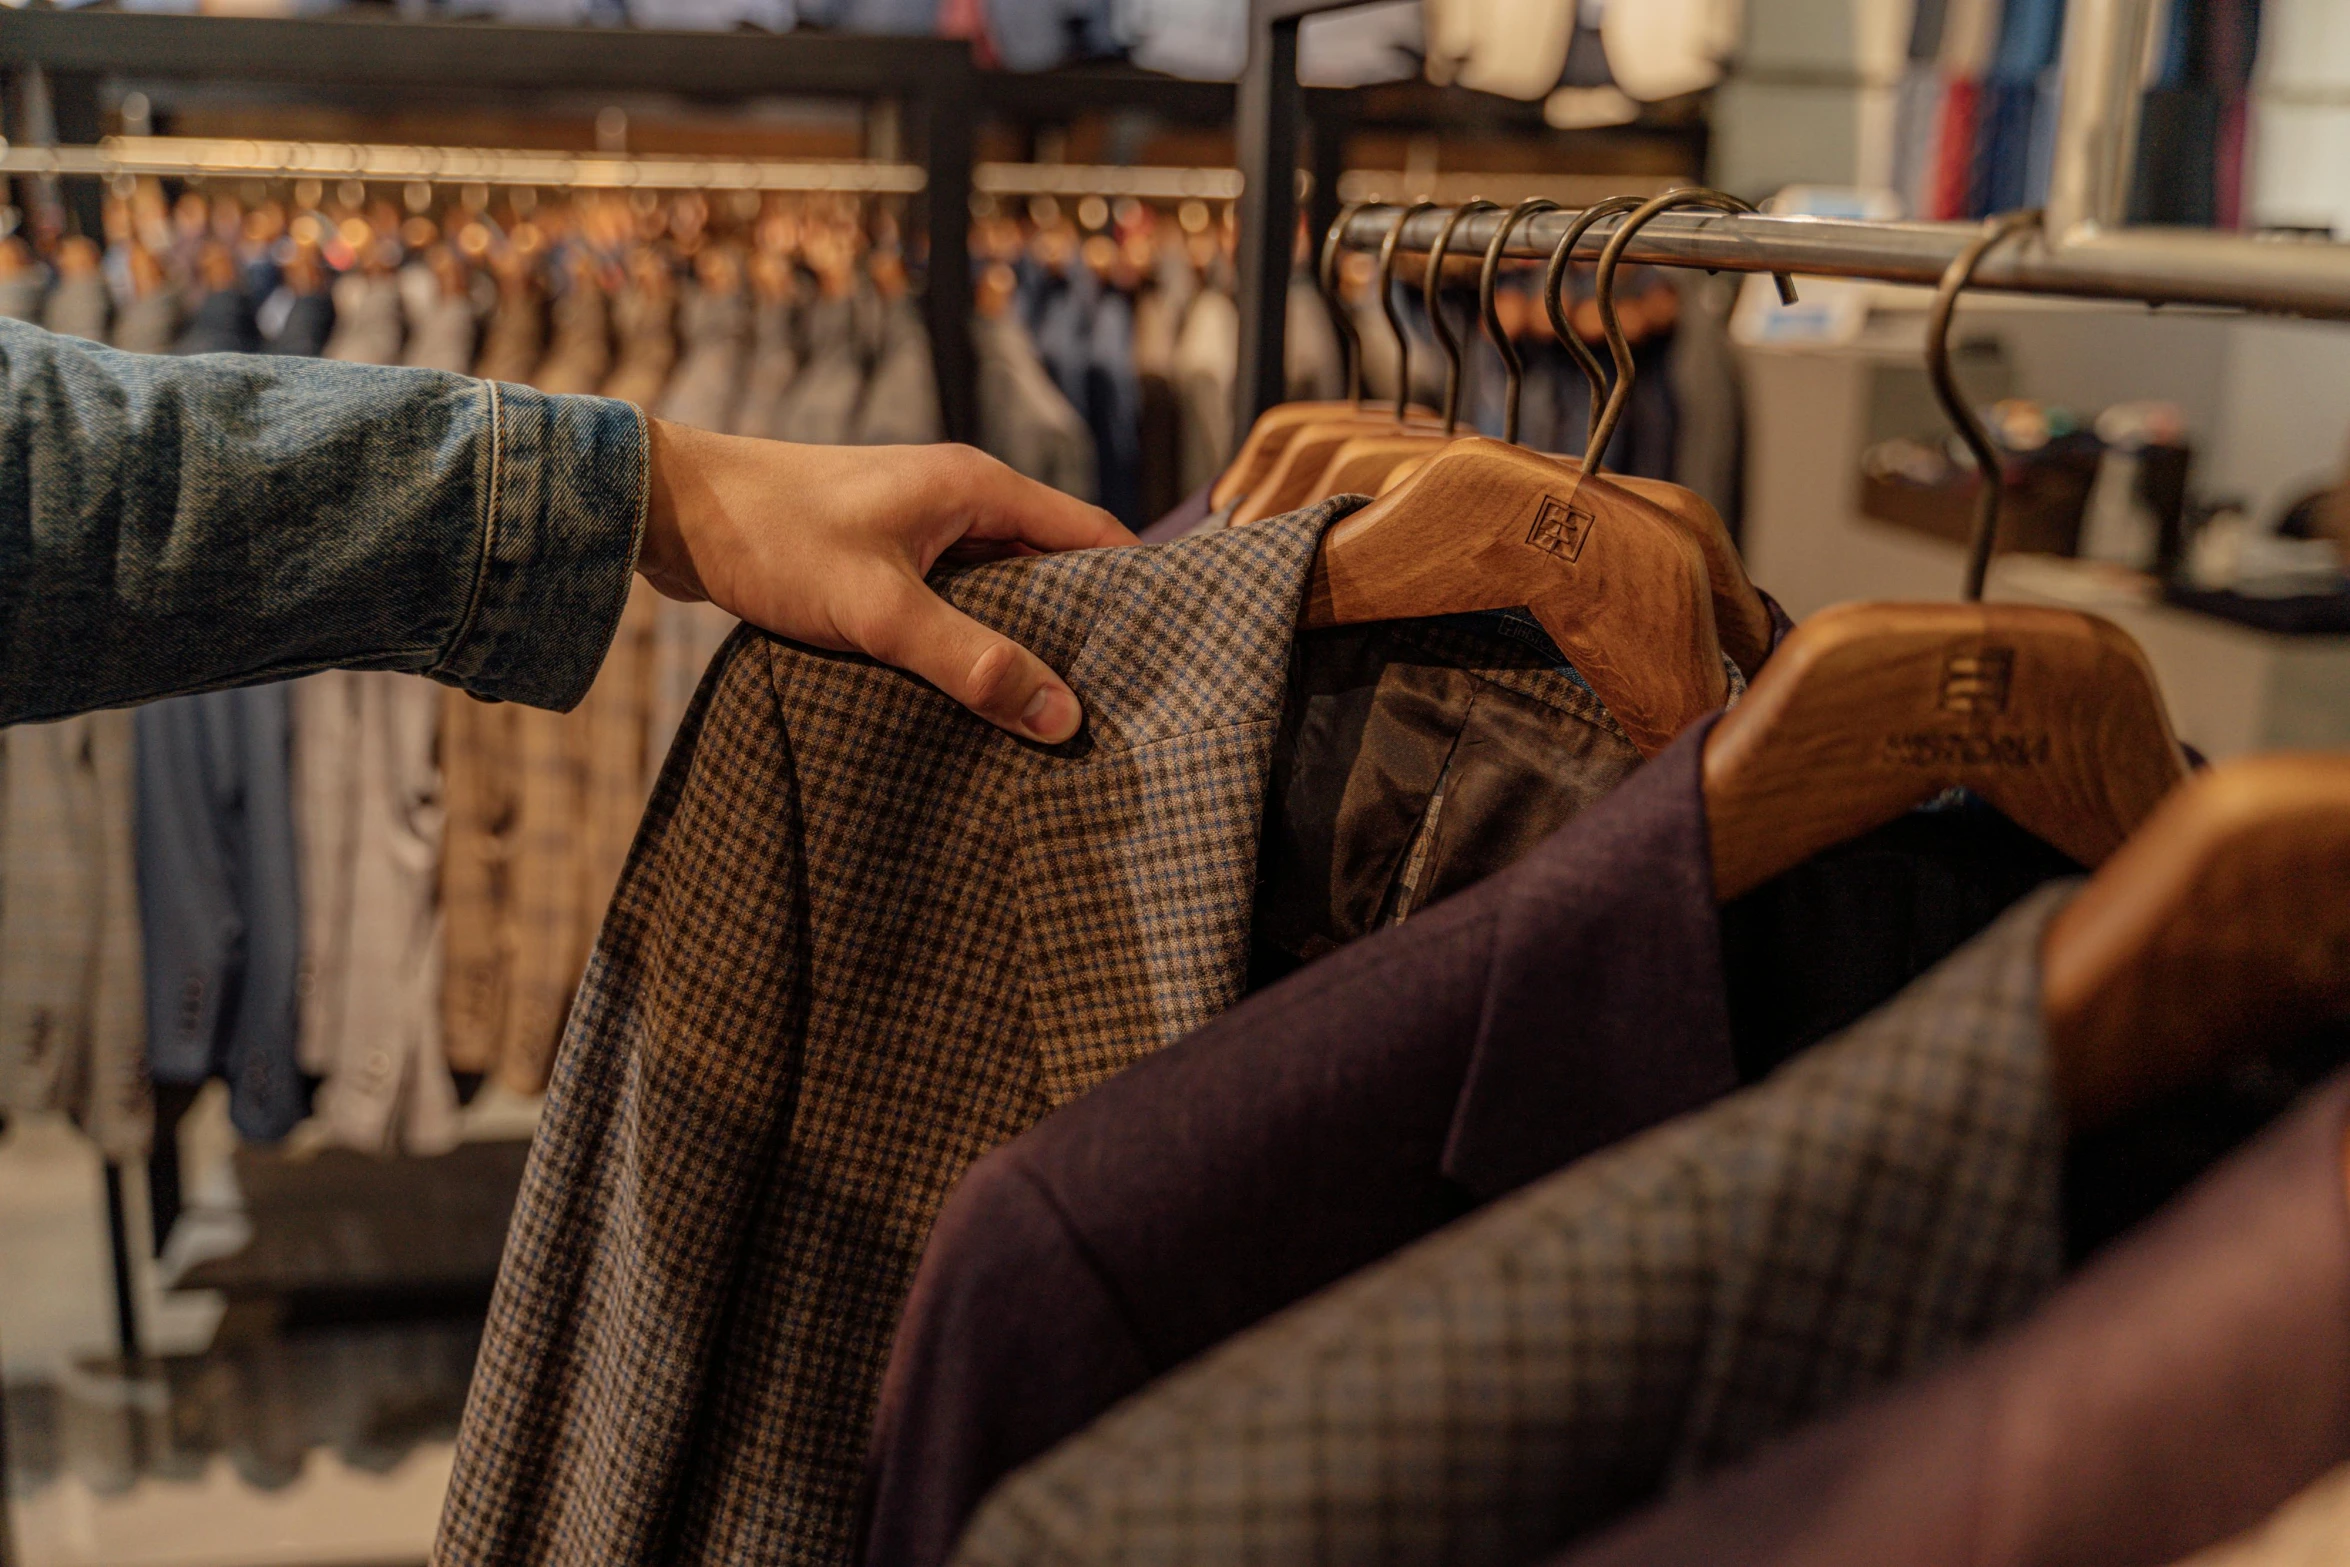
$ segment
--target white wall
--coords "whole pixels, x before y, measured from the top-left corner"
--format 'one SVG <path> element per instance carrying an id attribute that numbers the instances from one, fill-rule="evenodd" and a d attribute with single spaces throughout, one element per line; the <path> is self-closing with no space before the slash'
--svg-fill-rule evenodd
<path id="1" fill-rule="evenodd" d="M 1895 126 L 1895 91 L 1904 68 L 1913 0 L 1746 0 L 1743 40 L 1735 72 L 1717 92 L 1713 120 L 1713 183 L 1756 201 L 1789 184 L 1881 185 L 1890 182 Z"/>
<path id="2" fill-rule="evenodd" d="M 2223 411 L 2201 463 L 2198 487 L 2208 494 L 2235 494 L 2251 502 L 2256 516 L 2268 521 L 2314 487 L 2341 476 L 2350 457 L 2350 325 L 2270 320 L 2230 322 L 2219 396 Z"/>

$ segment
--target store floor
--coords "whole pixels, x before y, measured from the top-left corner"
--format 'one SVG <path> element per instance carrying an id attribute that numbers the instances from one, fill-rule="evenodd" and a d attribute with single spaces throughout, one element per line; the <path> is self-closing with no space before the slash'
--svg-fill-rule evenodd
<path id="1" fill-rule="evenodd" d="M 185 1183 L 199 1210 L 176 1238 L 161 1272 L 141 1257 L 134 1268 L 146 1359 L 127 1368 L 117 1352 L 101 1169 L 93 1149 L 62 1122 L 18 1121 L 0 1136 L 0 1356 L 6 1364 L 7 1491 L 20 1567 L 380 1567 L 423 1562 L 440 1507 L 487 1289 L 523 1145 L 509 1140 L 468 1146 L 441 1160 L 372 1160 L 334 1150 L 311 1157 L 232 1148 L 202 1105 L 182 1130 L 187 1165 L 211 1167 Z M 146 1234 L 142 1182 L 127 1181 L 132 1234 Z"/>

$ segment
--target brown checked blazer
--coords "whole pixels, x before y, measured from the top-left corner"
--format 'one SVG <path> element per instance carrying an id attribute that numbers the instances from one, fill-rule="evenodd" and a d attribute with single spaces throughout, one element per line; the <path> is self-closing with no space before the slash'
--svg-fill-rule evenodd
<path id="1" fill-rule="evenodd" d="M 656 789 L 563 1040 L 486 1332 L 435 1554 L 443 1567 L 522 1562 L 838 1562 L 848 1559 L 864 1443 L 892 1330 L 934 1213 L 977 1155 L 1229 1006 L 1245 986 L 1265 789 L 1305 581 L 1321 530 L 1353 503 L 1342 502 L 1168 548 L 1092 552 L 986 565 L 942 580 L 948 599 L 1028 645 L 1067 677 L 1089 713 L 1080 737 L 1050 750 L 1009 739 L 922 683 L 864 661 L 739 632 L 714 663 Z"/>

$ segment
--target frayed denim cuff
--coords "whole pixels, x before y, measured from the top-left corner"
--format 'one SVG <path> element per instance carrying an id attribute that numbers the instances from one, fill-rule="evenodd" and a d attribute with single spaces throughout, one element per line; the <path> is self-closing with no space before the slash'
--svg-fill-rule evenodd
<path id="1" fill-rule="evenodd" d="M 584 698 L 610 646 L 628 596 L 644 525 L 649 481 L 649 436 L 643 412 L 630 403 L 600 397 L 551 395 L 507 383 L 486 383 L 492 427 L 482 488 L 479 558 L 469 604 L 447 651 L 429 673 L 478 695 L 562 711 Z"/>

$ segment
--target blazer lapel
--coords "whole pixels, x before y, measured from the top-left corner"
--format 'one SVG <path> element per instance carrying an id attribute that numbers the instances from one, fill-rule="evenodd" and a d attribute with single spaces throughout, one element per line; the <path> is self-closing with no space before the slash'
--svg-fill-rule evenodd
<path id="1" fill-rule="evenodd" d="M 1479 1036 L 1448 1138 L 1444 1170 L 1485 1200 L 1497 1197 L 1637 1130 L 1696 1108 L 1738 1086 L 1700 780 L 1708 718 L 1698 723 L 1600 803 L 1507 874 L 1513 883 L 1498 918 Z"/>
<path id="2" fill-rule="evenodd" d="M 1087 708 L 1087 728 L 1066 746 L 1027 749 L 1010 788 L 1024 977 L 1045 1092 L 1056 1107 L 1216 1016 L 1241 996 L 1245 978 L 1266 780 L 1312 555 L 1325 528 L 1362 503 L 1350 497 L 1263 524 L 1149 549 L 1142 564 L 1131 549 L 1070 557 L 1048 586 L 1035 572 L 1013 624 L 986 616 L 1061 671 Z"/>

